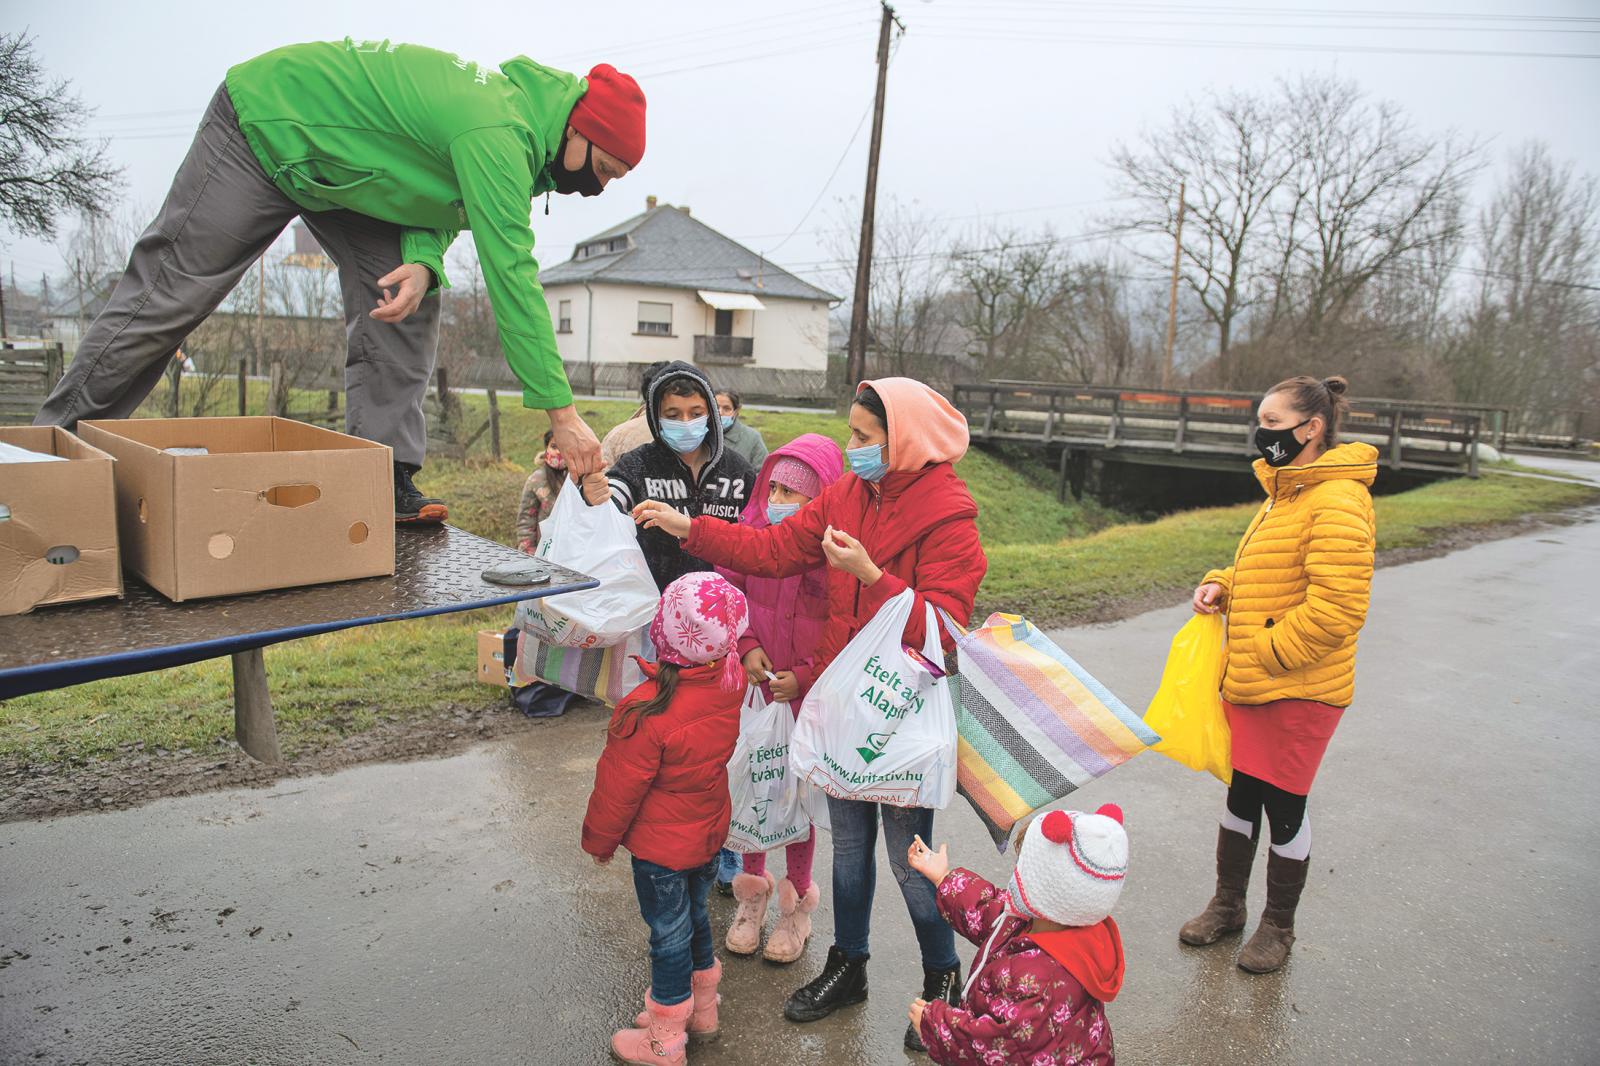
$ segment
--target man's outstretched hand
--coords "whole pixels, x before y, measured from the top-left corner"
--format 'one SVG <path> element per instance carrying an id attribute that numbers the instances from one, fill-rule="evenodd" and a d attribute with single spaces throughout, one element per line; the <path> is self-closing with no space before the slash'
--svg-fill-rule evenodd
<path id="1" fill-rule="evenodd" d="M 398 323 L 416 311 L 427 292 L 431 281 L 431 271 L 424 265 L 414 263 L 402 265 L 376 281 L 380 291 L 376 307 L 371 312 L 372 318 L 389 323 Z"/>
<path id="2" fill-rule="evenodd" d="M 569 473 L 575 481 L 588 474 L 599 472 L 602 468 L 599 441 L 594 432 L 576 411 L 575 406 L 563 407 L 547 411 L 553 435 L 552 443 L 559 451 L 564 459 Z"/>

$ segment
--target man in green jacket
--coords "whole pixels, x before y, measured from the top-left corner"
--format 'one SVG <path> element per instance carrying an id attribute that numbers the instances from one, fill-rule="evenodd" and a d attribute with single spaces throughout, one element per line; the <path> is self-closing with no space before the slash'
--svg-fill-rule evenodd
<path id="1" fill-rule="evenodd" d="M 67 372 L 41 409 L 35 424 L 73 426 L 81 418 L 128 418 L 158 381 L 181 341 L 222 301 L 295 216 L 300 216 L 339 269 L 347 326 L 346 429 L 394 449 L 396 521 L 437 523 L 448 515 L 444 503 L 421 495 L 411 480 L 423 462 L 426 438 L 422 404 L 437 353 L 445 252 L 461 230 L 472 230 L 506 359 L 523 386 L 524 406 L 548 411 L 555 444 L 578 476 L 600 469 L 599 441 L 575 411 L 533 255 L 532 199 L 552 191 L 592 196 L 637 165 L 645 147 L 645 100 L 634 79 L 601 63 L 585 79 L 518 57 L 494 69 L 422 46 L 348 39 L 282 47 L 231 68 L 211 103 L 159 215 L 139 240 L 105 308 L 86 333 Z"/>

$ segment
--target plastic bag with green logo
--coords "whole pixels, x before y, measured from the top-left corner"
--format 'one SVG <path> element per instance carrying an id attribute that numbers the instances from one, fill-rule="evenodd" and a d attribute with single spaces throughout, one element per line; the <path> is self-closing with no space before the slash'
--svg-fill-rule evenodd
<path id="1" fill-rule="evenodd" d="M 800 783 L 789 768 L 789 748 L 794 715 L 790 702 L 767 703 L 758 684 L 748 688 L 741 714 L 739 739 L 728 767 L 732 812 L 729 835 L 724 846 L 735 852 L 762 852 L 806 839 L 810 831 L 811 820 L 807 798 L 811 790 Z"/>
<path id="2" fill-rule="evenodd" d="M 944 808 L 955 793 L 957 736 L 955 710 L 946 676 L 933 674 L 903 647 L 902 635 L 915 603 L 915 592 L 908 589 L 887 602 L 828 666 L 809 691 L 790 740 L 794 776 L 837 798 L 879 802 L 897 806 Z M 928 605 L 922 659 L 943 669 L 945 663 L 935 610 Z"/>

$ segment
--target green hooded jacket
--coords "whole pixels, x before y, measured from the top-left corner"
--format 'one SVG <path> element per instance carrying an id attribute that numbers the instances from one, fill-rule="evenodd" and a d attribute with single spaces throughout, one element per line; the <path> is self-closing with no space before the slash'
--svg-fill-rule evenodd
<path id="1" fill-rule="evenodd" d="M 493 69 L 423 46 L 347 39 L 282 47 L 230 68 L 225 82 L 247 142 L 275 186 L 306 211 L 346 209 L 402 225 L 402 262 L 424 264 L 446 285 L 442 258 L 461 229 L 473 231 L 505 357 L 524 388 L 524 406 L 544 410 L 573 403 L 533 255 L 531 199 L 554 188 L 547 168 L 562 139 L 572 107 L 588 88 L 585 79 L 517 57 Z"/>

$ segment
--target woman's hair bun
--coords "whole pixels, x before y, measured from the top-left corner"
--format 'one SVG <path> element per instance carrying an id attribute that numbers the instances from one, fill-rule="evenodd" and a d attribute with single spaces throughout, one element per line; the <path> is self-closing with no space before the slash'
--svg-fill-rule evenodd
<path id="1" fill-rule="evenodd" d="M 1342 376 L 1334 375 L 1323 380 L 1324 385 L 1332 396 L 1342 396 L 1347 392 L 1348 386 L 1348 380 Z"/>

